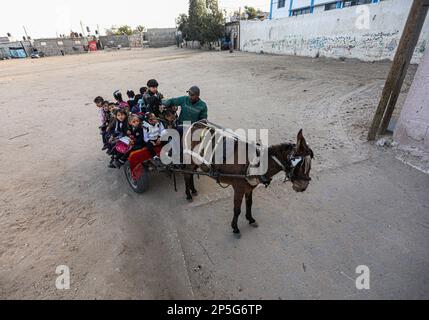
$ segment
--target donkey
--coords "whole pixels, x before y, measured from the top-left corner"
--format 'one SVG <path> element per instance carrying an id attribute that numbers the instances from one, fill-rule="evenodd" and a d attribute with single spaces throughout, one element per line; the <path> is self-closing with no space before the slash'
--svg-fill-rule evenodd
<path id="1" fill-rule="evenodd" d="M 300 193 L 306 191 L 311 180 L 310 175 L 312 159 L 314 158 L 313 152 L 306 142 L 301 129 L 298 134 L 296 144 L 286 143 L 269 147 L 268 152 L 268 170 L 266 175 L 270 180 L 281 171 L 285 172 L 287 179 L 291 181 L 293 190 Z M 253 196 L 253 191 L 259 185 L 249 183 L 249 181 L 243 177 L 220 176 L 216 178 L 218 183 L 232 186 L 234 193 L 234 216 L 231 225 L 234 233 L 239 239 L 240 235 L 240 230 L 238 227 L 238 219 L 241 213 L 241 207 L 244 196 L 246 200 L 246 218 L 251 226 L 257 228 L 258 225 L 252 214 Z M 245 164 L 228 164 L 214 165 L 216 172 L 221 174 L 238 175 L 246 175 L 248 169 L 249 163 Z M 197 195 L 197 191 L 195 187 L 193 174 L 184 174 L 185 178 L 186 194 L 188 201 L 192 201 L 192 195 Z M 201 165 L 192 164 L 185 167 L 189 170 L 197 170 Z M 234 163 L 238 163 L 237 148 L 235 148 Z M 192 130 L 203 128 L 197 123 Z M 200 142 L 192 142 L 193 150 Z"/>

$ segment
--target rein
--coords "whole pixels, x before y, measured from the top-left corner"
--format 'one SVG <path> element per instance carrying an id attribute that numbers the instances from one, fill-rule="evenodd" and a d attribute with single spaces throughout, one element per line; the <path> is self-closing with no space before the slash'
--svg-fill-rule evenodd
<path id="1" fill-rule="evenodd" d="M 288 163 L 285 164 L 275 156 L 271 156 L 271 157 L 282 170 L 285 174 L 284 184 L 285 183 L 289 181 L 311 181 L 311 178 L 303 177 L 295 177 L 295 172 L 297 168 L 302 166 L 305 162 L 307 160 L 303 157 L 296 157 L 292 156 L 288 157 Z"/>

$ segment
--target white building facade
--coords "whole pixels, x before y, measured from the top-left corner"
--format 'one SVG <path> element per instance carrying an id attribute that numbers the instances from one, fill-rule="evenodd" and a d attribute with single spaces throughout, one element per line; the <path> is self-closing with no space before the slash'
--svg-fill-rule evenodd
<path id="1" fill-rule="evenodd" d="M 365 23 L 362 22 L 360 10 L 366 6 L 353 6 L 316 13 L 316 7 L 312 13 L 295 16 L 262 21 L 244 20 L 240 21 L 240 46 L 241 50 L 248 52 L 316 57 L 342 58 L 353 58 L 367 61 L 392 60 L 397 48 L 413 2 L 409 0 L 387 0 L 367 5 L 370 10 L 361 10 L 370 12 L 365 17 Z M 427 19 L 423 27 L 421 35 L 413 55 L 413 63 L 418 63 L 429 46 L 429 19 Z M 307 3 L 312 1 L 301 0 L 301 3 Z"/>
<path id="2" fill-rule="evenodd" d="M 340 9 L 358 5 L 375 4 L 385 0 L 270 0 L 270 19 L 278 19 L 282 18 L 307 14 L 321 13 L 321 12 Z"/>

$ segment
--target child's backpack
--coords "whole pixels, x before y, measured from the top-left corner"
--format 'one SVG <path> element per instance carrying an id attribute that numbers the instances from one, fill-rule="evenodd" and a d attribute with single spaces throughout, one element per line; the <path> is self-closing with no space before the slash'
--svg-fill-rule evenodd
<path id="1" fill-rule="evenodd" d="M 125 154 L 129 152 L 131 148 L 131 139 L 128 137 L 124 137 L 120 139 L 116 142 L 115 149 L 118 153 Z"/>

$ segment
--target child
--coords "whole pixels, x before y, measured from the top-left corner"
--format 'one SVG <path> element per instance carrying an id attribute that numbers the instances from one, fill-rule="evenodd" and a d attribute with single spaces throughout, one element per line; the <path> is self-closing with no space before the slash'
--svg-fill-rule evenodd
<path id="1" fill-rule="evenodd" d="M 162 121 L 163 124 L 165 129 L 177 129 L 177 119 L 178 119 L 177 115 L 173 110 L 167 109 L 164 113 L 164 118 Z"/>
<path id="2" fill-rule="evenodd" d="M 100 127 L 103 141 L 103 146 L 102 151 L 107 150 L 108 148 L 108 146 L 107 129 L 112 119 L 112 117 L 109 106 L 111 104 L 107 101 L 105 101 L 104 100 L 102 110 L 103 108 L 103 118 L 104 122 L 102 126 Z"/>
<path id="3" fill-rule="evenodd" d="M 131 113 L 139 113 L 134 111 L 138 111 L 138 109 L 136 109 L 137 105 L 136 101 L 135 100 L 135 94 L 133 90 L 128 90 L 127 93 L 127 95 L 129 99 L 127 102 Z"/>
<path id="4" fill-rule="evenodd" d="M 144 101 L 144 96 L 147 92 L 148 88 L 147 87 L 144 87 L 140 88 L 140 93 L 138 101 L 138 106 L 140 110 L 141 113 L 147 113 L 146 105 Z"/>
<path id="5" fill-rule="evenodd" d="M 116 104 L 117 103 L 111 102 L 109 104 L 109 110 L 111 119 L 115 117 L 114 116 L 116 112 L 116 110 L 120 110 L 119 109 Z"/>
<path id="6" fill-rule="evenodd" d="M 144 131 L 141 122 L 140 118 L 136 115 L 132 115 L 130 118 L 129 123 L 129 127 L 128 136 L 131 138 L 132 142 L 132 147 L 131 151 L 134 151 L 142 149 L 145 145 L 144 136 Z"/>
<path id="7" fill-rule="evenodd" d="M 116 110 L 114 119 L 109 125 L 107 129 L 107 132 L 112 136 L 116 138 L 120 138 L 126 136 L 128 131 L 128 127 L 127 114 L 125 110 L 119 109 L 120 110 Z"/>
<path id="8" fill-rule="evenodd" d="M 147 115 L 147 121 L 143 122 L 144 134 L 144 141 L 150 153 L 154 160 L 159 160 L 154 149 L 155 146 L 161 146 L 161 139 L 160 139 L 164 132 L 164 128 L 163 124 L 159 122 L 155 114 L 151 113 Z"/>
<path id="9" fill-rule="evenodd" d="M 159 117 L 161 113 L 160 106 L 162 106 L 162 99 L 164 98 L 162 94 L 158 92 L 159 83 L 154 79 L 152 79 L 148 81 L 147 86 L 148 86 L 148 90 L 144 95 L 144 102 L 146 106 L 147 112 L 154 113 L 156 117 Z"/>
<path id="10" fill-rule="evenodd" d="M 127 114 L 125 110 L 116 110 L 115 118 L 110 124 L 106 130 L 109 137 L 108 145 L 108 149 L 107 153 L 112 156 L 111 161 L 108 168 L 115 168 L 117 167 L 113 164 L 116 159 L 117 154 L 114 149 L 117 141 L 121 138 L 127 136 L 129 129 L 128 125 Z"/>
<path id="11" fill-rule="evenodd" d="M 105 117 L 103 108 L 104 100 L 101 96 L 99 96 L 94 99 L 94 102 L 98 109 L 99 119 L 100 120 L 99 125 L 100 133 L 102 136 L 103 142 L 103 146 L 104 144 L 103 127 L 105 123 Z"/>
<path id="12" fill-rule="evenodd" d="M 113 95 L 114 97 L 117 102 L 117 106 L 121 109 L 126 109 L 128 113 L 129 111 L 129 106 L 127 102 L 123 101 L 122 93 L 119 90 L 115 91 Z"/>

